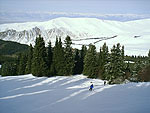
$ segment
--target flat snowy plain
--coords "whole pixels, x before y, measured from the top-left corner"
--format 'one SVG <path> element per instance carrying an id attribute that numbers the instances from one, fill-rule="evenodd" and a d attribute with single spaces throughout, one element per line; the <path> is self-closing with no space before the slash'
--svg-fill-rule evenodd
<path id="1" fill-rule="evenodd" d="M 35 77 L 30 74 L 29 75 L 15 76 L 4 77 L 0 77 L 0 113 L 150 113 L 150 82 L 132 83 L 123 84 L 117 85 L 108 85 L 104 86 L 102 80 L 96 79 L 90 79 L 85 76 L 81 75 L 72 76 L 68 77 L 63 77 L 59 76 L 47 78 L 45 77 Z M 89 91 L 90 82 L 93 82 L 94 86 L 94 91 Z"/>

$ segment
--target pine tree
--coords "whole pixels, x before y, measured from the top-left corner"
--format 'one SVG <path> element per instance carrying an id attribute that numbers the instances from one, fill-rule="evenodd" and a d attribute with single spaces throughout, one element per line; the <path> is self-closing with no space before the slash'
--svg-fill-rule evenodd
<path id="1" fill-rule="evenodd" d="M 89 47 L 89 48 L 85 56 L 84 63 L 84 67 L 83 74 L 88 75 L 89 78 L 97 78 L 97 69 L 98 65 L 97 63 L 97 59 L 96 55 L 97 57 L 96 48 L 95 46 L 90 44 Z"/>
<path id="2" fill-rule="evenodd" d="M 51 73 L 52 71 L 53 75 L 57 75 L 60 76 L 65 75 L 65 64 L 64 51 L 64 47 L 63 49 L 61 39 L 60 37 L 58 42 L 58 38 L 56 36 L 56 40 L 54 48 L 53 57 L 53 61 L 51 69 Z"/>
<path id="3" fill-rule="evenodd" d="M 27 54 L 26 53 L 22 53 L 20 59 L 18 67 L 18 75 L 24 75 L 25 73 L 25 71 L 27 63 Z"/>
<path id="4" fill-rule="evenodd" d="M 32 62 L 33 52 L 33 48 L 31 44 L 30 45 L 30 49 L 29 47 L 28 54 L 27 63 L 25 71 L 26 75 L 27 74 L 31 73 L 31 68 Z"/>
<path id="5" fill-rule="evenodd" d="M 73 74 L 81 74 L 81 59 L 79 54 L 79 50 L 77 49 L 75 49 L 75 53 L 74 57 L 75 65 L 73 70 Z"/>
<path id="6" fill-rule="evenodd" d="M 80 63 L 81 61 L 80 68 L 81 66 L 80 70 L 80 73 L 83 73 L 84 65 L 84 59 L 87 51 L 87 47 L 84 45 L 83 45 L 81 50 L 80 53 L 80 61 L 81 59 Z"/>
<path id="7" fill-rule="evenodd" d="M 33 55 L 32 70 L 32 74 L 36 76 L 48 76 L 48 72 L 47 71 L 48 69 L 46 61 L 47 56 L 46 52 L 45 43 L 42 37 L 41 36 L 40 34 L 39 37 L 36 38 L 35 46 L 33 51 Z"/>
<path id="8" fill-rule="evenodd" d="M 109 64 L 106 66 L 105 75 L 106 79 L 110 81 L 110 83 L 118 83 L 123 81 L 125 76 L 125 70 L 124 66 L 125 68 L 124 59 L 124 55 L 123 57 L 124 53 L 124 52 L 123 48 L 122 50 L 120 49 L 121 47 L 119 43 L 118 43 L 116 47 L 115 44 L 111 50 L 111 55 Z"/>
<path id="9" fill-rule="evenodd" d="M 132 71 L 131 73 L 131 67 L 129 61 L 127 64 L 126 62 L 125 69 L 125 79 L 128 79 L 129 80 L 131 76 Z"/>
<path id="10" fill-rule="evenodd" d="M 15 62 L 6 62 L 2 65 L 1 70 L 1 75 L 4 76 L 12 76 L 17 75 L 17 66 Z"/>
<path id="11" fill-rule="evenodd" d="M 98 75 L 101 79 L 105 79 L 104 70 L 105 72 L 105 66 L 108 62 L 109 60 L 109 56 L 108 45 L 107 47 L 105 42 L 103 46 L 101 47 L 103 48 L 100 48 L 99 56 L 98 60 L 99 70 Z"/>
<path id="12" fill-rule="evenodd" d="M 124 65 L 125 67 L 124 62 L 124 46 L 123 46 L 121 51 L 121 47 L 120 43 L 118 43 L 116 49 L 116 56 L 117 54 L 116 59 L 117 62 L 115 62 L 116 64 L 116 69 L 117 71 L 116 76 L 118 77 L 122 76 L 123 78 L 124 74 Z"/>
<path id="13" fill-rule="evenodd" d="M 149 49 L 148 58 L 148 65 L 150 65 L 150 51 Z"/>
<path id="14" fill-rule="evenodd" d="M 121 52 L 122 60 L 123 62 L 125 58 L 123 57 L 125 56 L 124 51 L 124 46 L 122 46 Z"/>
<path id="15" fill-rule="evenodd" d="M 71 45 L 72 43 L 71 39 L 68 35 L 65 40 L 65 50 L 64 48 L 65 52 L 64 56 L 65 58 L 65 74 L 68 75 L 72 75 L 73 73 L 73 69 L 75 65 L 74 62 L 75 64 L 74 59 Z"/>
<path id="16" fill-rule="evenodd" d="M 108 59 L 109 55 L 108 46 L 106 44 L 105 42 L 102 48 L 102 60 L 103 58 L 102 63 L 103 66 L 108 63 Z"/>
<path id="17" fill-rule="evenodd" d="M 138 58 L 134 65 L 134 70 L 133 68 L 134 71 L 132 72 L 134 72 L 131 77 L 131 81 L 135 82 L 139 81 L 139 77 L 140 79 L 139 74 L 140 72 L 144 66 L 142 62 L 139 58 L 138 56 Z"/>
<path id="18" fill-rule="evenodd" d="M 18 53 L 17 58 L 16 64 L 17 66 L 17 76 L 19 73 L 18 74 L 19 71 L 19 66 L 21 58 L 21 53 Z"/>
<path id="19" fill-rule="evenodd" d="M 111 50 L 110 58 L 110 62 L 105 66 L 105 71 L 104 76 L 105 74 L 105 79 L 110 80 L 108 81 L 113 81 L 111 80 L 115 78 L 115 63 L 114 65 L 115 61 L 116 57 L 115 59 L 116 55 L 115 51 L 116 47 L 115 44 Z"/>
<path id="20" fill-rule="evenodd" d="M 53 52 L 52 51 L 51 42 L 48 43 L 48 47 L 47 50 L 48 48 L 47 53 L 47 63 L 50 76 L 51 75 L 54 73 L 50 71 L 53 71 L 51 69 L 53 68 L 50 66 L 52 66 Z"/>

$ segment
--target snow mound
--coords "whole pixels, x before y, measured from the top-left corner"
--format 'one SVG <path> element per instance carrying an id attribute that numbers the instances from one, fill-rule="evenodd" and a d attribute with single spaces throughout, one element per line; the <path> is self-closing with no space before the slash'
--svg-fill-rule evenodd
<path id="1" fill-rule="evenodd" d="M 0 77 L 0 112 L 3 113 L 60 113 L 149 113 L 150 109 L 149 104 L 150 106 L 150 82 L 144 83 L 146 82 L 138 83 L 131 83 L 119 85 L 103 85 L 103 80 L 94 79 L 90 79 L 85 76 L 81 75 L 71 76 L 70 77 L 64 76 L 66 77 L 59 76 L 47 78 L 45 77 L 35 77 L 30 74 L 28 75 L 16 76 L 4 77 Z M 94 83 L 94 91 L 89 91 L 90 82 Z"/>

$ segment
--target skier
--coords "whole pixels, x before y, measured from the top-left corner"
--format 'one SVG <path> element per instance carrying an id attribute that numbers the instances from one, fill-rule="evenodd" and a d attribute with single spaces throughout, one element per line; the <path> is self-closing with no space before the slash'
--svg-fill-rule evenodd
<path id="1" fill-rule="evenodd" d="M 92 91 L 93 88 L 94 87 L 93 84 L 90 85 L 90 89 L 89 90 Z M 92 82 L 91 82 L 92 83 Z"/>
<path id="2" fill-rule="evenodd" d="M 104 87 L 106 83 L 106 82 L 104 79 Z"/>

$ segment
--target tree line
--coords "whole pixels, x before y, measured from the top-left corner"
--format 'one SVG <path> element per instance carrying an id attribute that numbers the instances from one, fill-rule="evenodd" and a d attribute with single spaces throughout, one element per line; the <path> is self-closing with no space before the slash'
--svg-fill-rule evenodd
<path id="1" fill-rule="evenodd" d="M 86 75 L 90 78 L 98 78 L 108 80 L 110 84 L 117 83 L 121 83 L 126 80 L 135 81 L 150 81 L 149 70 L 150 72 L 150 50 L 147 58 L 147 56 L 140 57 L 128 56 L 124 56 L 124 46 L 121 46 L 118 42 L 118 44 L 113 46 L 110 51 L 109 51 L 108 47 L 105 42 L 98 53 L 96 49 L 95 45 L 90 44 L 88 48 L 87 47 L 83 45 L 81 49 L 82 50 L 74 49 L 72 47 L 72 41 L 70 37 L 68 35 L 64 41 L 64 44 L 62 44 L 61 38 L 56 38 L 55 46 L 53 48 L 50 41 L 47 48 L 43 39 L 40 34 L 38 38 L 37 36 L 35 43 L 35 46 L 30 45 L 28 52 L 25 52 L 18 55 L 18 58 L 16 62 L 7 62 L 3 64 L 1 70 L 1 75 L 3 76 L 14 75 L 21 75 L 28 74 L 32 73 L 33 75 L 38 77 L 47 76 L 47 77 L 54 76 L 68 76 L 78 74 L 82 74 Z"/>

